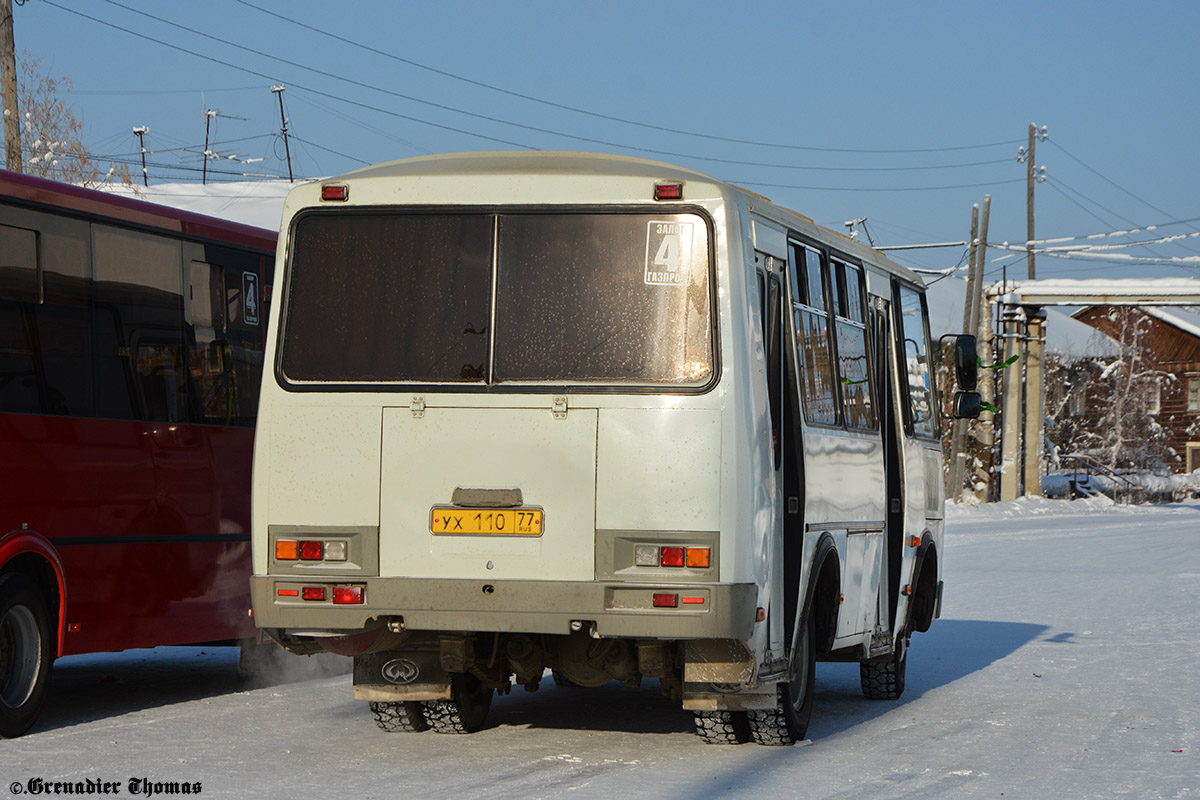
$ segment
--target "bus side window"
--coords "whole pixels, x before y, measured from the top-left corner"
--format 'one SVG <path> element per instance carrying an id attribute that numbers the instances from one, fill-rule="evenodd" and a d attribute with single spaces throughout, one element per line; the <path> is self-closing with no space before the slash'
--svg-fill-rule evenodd
<path id="1" fill-rule="evenodd" d="M 873 402 L 872 379 L 865 321 L 864 294 L 862 290 L 862 273 L 860 268 L 845 263 L 834 261 L 837 283 L 837 299 L 835 319 L 839 379 L 842 387 L 843 405 L 843 417 L 848 427 L 865 430 L 876 430 L 879 424 Z"/>
<path id="2" fill-rule="evenodd" d="M 929 360 L 929 341 L 925 308 L 922 295 L 916 290 L 900 283 L 898 288 L 899 300 L 899 325 L 902 338 L 908 389 L 908 418 L 915 435 L 932 438 L 937 436 L 937 420 L 934 410 L 932 391 L 932 372 Z"/>
<path id="3" fill-rule="evenodd" d="M 262 299 L 261 258 L 213 245 L 207 245 L 191 261 L 189 307 L 187 321 L 190 350 L 189 377 L 199 412 L 198 421 L 216 425 L 252 426 L 256 415 L 259 390 L 258 374 L 262 367 L 264 319 L 260 306 Z"/>
<path id="4" fill-rule="evenodd" d="M 800 391 L 805 417 L 808 422 L 826 425 L 836 425 L 838 421 L 837 408 L 838 395 L 834 377 L 834 365 L 826 298 L 827 273 L 818 252 L 799 245 L 792 245 L 789 278 L 792 290 L 794 323 L 798 339 L 796 343 L 801 364 Z"/>
<path id="5" fill-rule="evenodd" d="M 114 355 L 123 360 L 140 407 L 135 410 L 140 419 L 189 422 L 189 401 L 183 366 L 183 286 L 180 242 L 163 237 L 93 224 L 94 270 L 93 298 L 96 315 L 111 315 L 116 324 L 117 353 L 98 354 L 115 367 Z"/>

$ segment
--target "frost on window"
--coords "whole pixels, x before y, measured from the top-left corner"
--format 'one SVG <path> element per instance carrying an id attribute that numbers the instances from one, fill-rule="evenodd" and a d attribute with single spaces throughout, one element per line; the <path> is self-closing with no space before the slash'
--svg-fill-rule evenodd
<path id="1" fill-rule="evenodd" d="M 498 278 L 496 300 L 495 381 L 602 382 L 699 385 L 707 382 L 712 374 L 709 269 L 706 226 L 698 216 L 685 214 L 527 214 L 500 216 L 498 231 Z"/>
<path id="2" fill-rule="evenodd" d="M 297 223 L 288 280 L 282 365 L 289 380 L 341 382 L 447 382 L 489 384 L 517 382 L 705 385 L 713 375 L 708 226 L 695 214 L 590 213 L 427 214 L 382 212 L 310 214 Z"/>

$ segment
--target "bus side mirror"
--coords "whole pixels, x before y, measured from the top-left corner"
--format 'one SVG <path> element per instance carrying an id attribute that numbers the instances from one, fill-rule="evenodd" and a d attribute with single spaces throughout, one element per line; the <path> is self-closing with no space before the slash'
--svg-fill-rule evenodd
<path id="1" fill-rule="evenodd" d="M 953 408 L 953 417 L 959 419 L 975 419 L 979 417 L 982 409 L 981 395 L 977 392 L 971 391 L 964 391 L 955 393 Z"/>
<path id="2" fill-rule="evenodd" d="M 973 393 L 977 386 L 978 370 L 978 359 L 976 345 L 976 336 L 964 334 L 956 336 L 954 345 L 956 377 L 958 388 L 965 393 Z M 973 415 L 968 415 L 972 418 L 978 415 L 978 411 Z M 957 398 L 955 416 L 960 416 L 957 412 Z"/>

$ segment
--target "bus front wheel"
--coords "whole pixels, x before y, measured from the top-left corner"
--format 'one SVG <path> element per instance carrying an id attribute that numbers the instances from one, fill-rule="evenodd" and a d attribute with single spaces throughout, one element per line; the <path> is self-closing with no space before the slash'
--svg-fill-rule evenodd
<path id="1" fill-rule="evenodd" d="M 10 738 L 22 735 L 32 727 L 44 702 L 53 656 L 48 607 L 34 581 L 21 573 L 0 574 L 0 736 Z"/>

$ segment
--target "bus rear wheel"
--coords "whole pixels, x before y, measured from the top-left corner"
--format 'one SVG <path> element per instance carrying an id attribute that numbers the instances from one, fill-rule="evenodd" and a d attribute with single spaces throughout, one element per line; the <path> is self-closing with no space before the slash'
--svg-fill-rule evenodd
<path id="1" fill-rule="evenodd" d="M 696 711 L 694 715 L 695 731 L 705 744 L 741 744 L 750 740 L 750 727 L 747 711 L 718 711 L 714 712 Z"/>
<path id="2" fill-rule="evenodd" d="M 884 661 L 860 663 L 860 680 L 862 692 L 866 698 L 880 700 L 894 700 L 899 698 L 904 692 L 907 657 L 907 637 L 902 635 L 898 638 L 895 650 L 889 659 Z"/>
<path id="3" fill-rule="evenodd" d="M 377 726 L 387 732 L 420 732 L 428 730 L 430 726 L 425 717 L 424 709 L 421 703 L 416 701 L 403 701 L 399 702 L 370 702 L 369 706 Z"/>
<path id="4" fill-rule="evenodd" d="M 484 687 L 477 677 L 468 673 L 453 673 L 451 677 L 451 699 L 439 701 L 421 701 L 424 708 L 424 718 L 435 733 L 456 734 L 473 733 L 482 729 L 492 701 L 493 693 L 491 688 Z"/>
<path id="5" fill-rule="evenodd" d="M 813 703 L 815 667 L 814 627 L 811 613 L 805 618 L 803 634 L 799 638 L 799 651 L 795 656 L 795 663 L 791 680 L 778 684 L 776 708 L 772 710 L 758 710 L 748 712 L 751 735 L 755 742 L 762 745 L 779 746 L 791 745 L 804 739 L 810 721 Z"/>
<path id="6" fill-rule="evenodd" d="M 0 576 L 0 736 L 10 738 L 22 735 L 32 727 L 44 702 L 53 656 L 48 607 L 34 581 L 23 574 L 9 573 Z"/>

